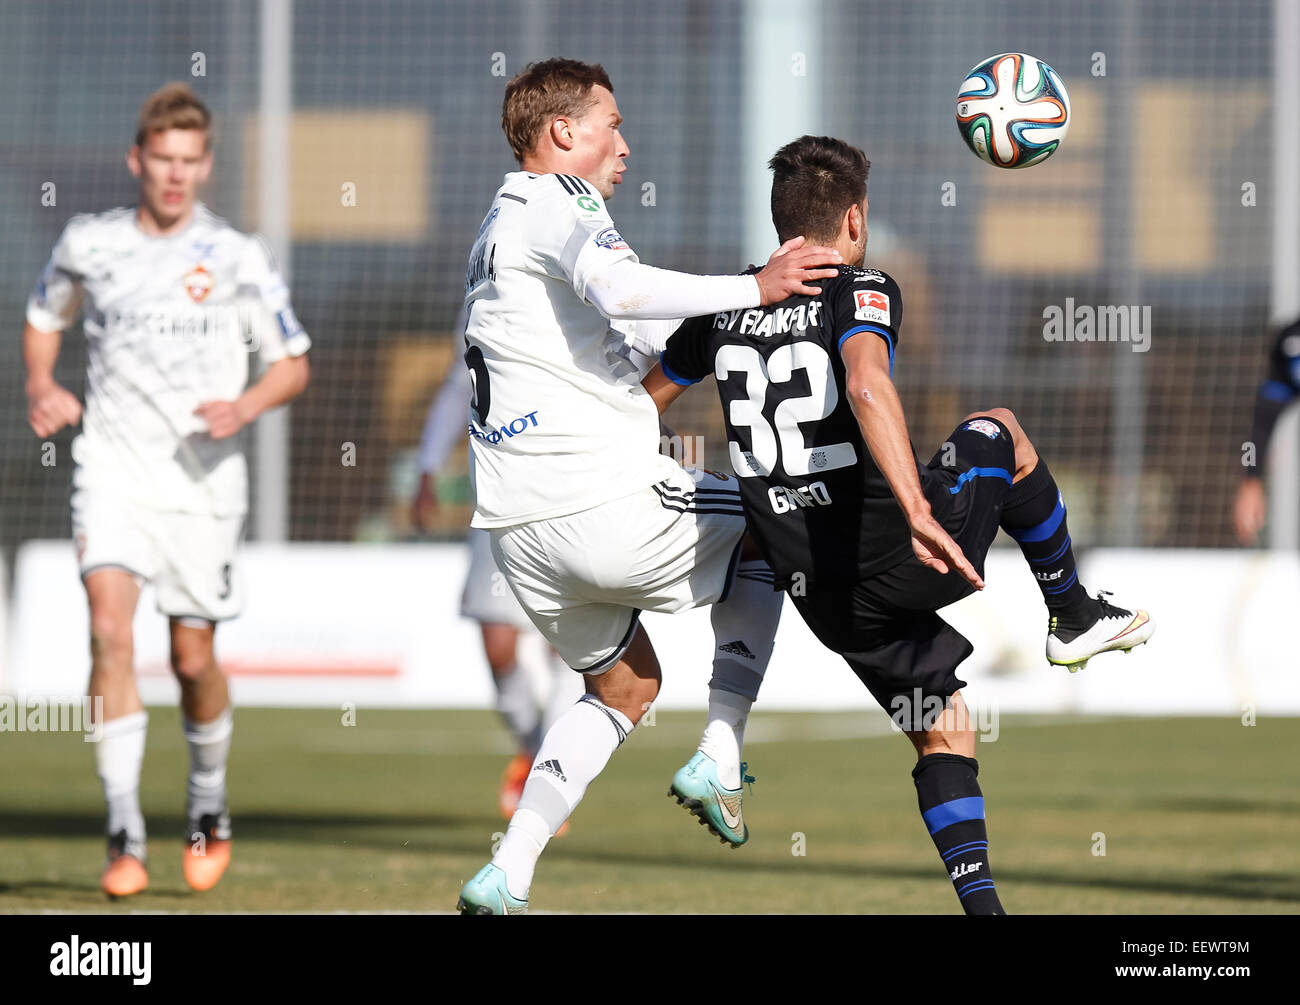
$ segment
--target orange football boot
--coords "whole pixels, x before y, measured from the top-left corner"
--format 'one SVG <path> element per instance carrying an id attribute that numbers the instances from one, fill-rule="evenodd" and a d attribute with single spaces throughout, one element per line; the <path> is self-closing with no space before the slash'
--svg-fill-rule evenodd
<path id="1" fill-rule="evenodd" d="M 128 840 L 125 829 L 109 838 L 107 862 L 101 874 L 100 885 L 105 894 L 111 898 L 130 896 L 144 891 L 148 885 L 148 876 L 145 864 L 145 847 L 142 841 Z"/>
<path id="2" fill-rule="evenodd" d="M 183 856 L 183 872 L 186 883 L 195 891 L 202 892 L 212 889 L 222 877 L 231 860 L 232 846 L 229 816 L 224 812 L 220 814 L 206 814 L 200 817 L 199 821 L 188 829 L 188 841 Z"/>

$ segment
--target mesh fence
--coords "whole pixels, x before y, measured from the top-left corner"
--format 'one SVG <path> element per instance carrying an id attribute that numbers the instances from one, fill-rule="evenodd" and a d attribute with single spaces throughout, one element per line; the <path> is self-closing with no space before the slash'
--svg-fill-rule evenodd
<path id="1" fill-rule="evenodd" d="M 299 540 L 392 540 L 410 536 L 406 503 L 416 484 L 415 450 L 425 409 L 448 365 L 462 365 L 450 329 L 458 309 L 467 250 L 502 175 L 515 167 L 498 125 L 505 82 L 529 61 L 556 54 L 604 63 L 613 80 L 632 154 L 611 214 L 646 263 L 709 274 L 741 270 L 745 202 L 739 182 L 745 123 L 766 112 L 748 103 L 754 72 L 781 74 L 791 88 L 811 88 L 811 122 L 788 122 L 788 139 L 813 129 L 862 145 L 871 159 L 869 263 L 896 275 L 908 310 L 896 370 L 917 449 L 927 457 L 966 412 L 995 404 L 1013 407 L 1067 492 L 1076 539 L 1102 544 L 1228 546 L 1231 502 L 1268 342 L 1272 32 L 1271 0 L 1044 3 L 1017 1 L 813 4 L 815 49 L 763 52 L 757 69 L 744 34 L 760 8 L 732 0 L 681 0 L 650 5 L 585 2 L 322 2 L 294 4 L 291 49 L 294 115 L 289 134 L 293 301 L 314 342 L 312 387 L 293 407 L 290 436 L 290 537 Z M 259 4 L 249 0 L 206 3 L 5 2 L 0 48 L 0 301 L 13 331 L 0 402 L 0 545 L 68 534 L 69 464 L 45 465 L 26 421 L 18 336 L 25 297 L 68 216 L 132 202 L 134 185 L 123 164 L 141 98 L 168 79 L 190 82 L 217 117 L 216 167 L 203 199 L 240 228 L 257 230 Z M 968 69 L 994 52 L 1032 52 L 1063 74 L 1074 106 L 1070 136 L 1054 159 L 1026 171 L 997 171 L 969 154 L 953 127 L 954 92 Z M 1060 343 L 1044 338 L 1045 310 L 1136 308 L 1149 343 Z M 669 417 L 680 433 L 702 436 L 707 465 L 726 468 L 726 443 L 713 393 L 698 388 Z M 440 472 L 440 532 L 460 533 L 468 519 L 464 449 Z M 57 377 L 78 393 L 85 382 L 80 326 L 66 334 Z"/>

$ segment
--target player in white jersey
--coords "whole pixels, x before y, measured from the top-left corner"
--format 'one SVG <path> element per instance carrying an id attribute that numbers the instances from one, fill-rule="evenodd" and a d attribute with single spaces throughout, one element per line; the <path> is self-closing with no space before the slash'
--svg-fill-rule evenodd
<path id="1" fill-rule="evenodd" d="M 642 343 L 674 326 L 662 320 L 760 306 L 796 293 L 821 292 L 806 283 L 836 274 L 817 265 L 839 258 L 833 250 L 788 242 L 757 275 L 702 277 L 642 266 L 605 211 L 629 155 L 608 76 L 602 68 L 568 60 L 550 60 L 527 68 L 507 85 L 502 123 L 521 170 L 506 175 L 471 250 L 466 282 L 466 361 L 475 383 L 471 414 L 471 468 L 477 499 L 472 526 L 490 529 L 496 562 L 532 620 L 569 666 L 585 674 L 587 692 L 546 734 L 514 817 L 491 862 L 464 886 L 458 906 L 465 914 L 524 912 L 537 857 L 659 692 L 660 667 L 638 617 L 642 610 L 671 612 L 714 603 L 714 680 L 731 680 L 734 699 L 711 704 L 705 739 L 714 791 L 724 790 L 737 808 L 733 846 L 745 840 L 738 813 L 741 767 L 737 758 L 746 717 L 770 655 L 781 602 L 757 553 L 737 578 L 745 524 L 735 483 L 725 476 L 686 471 L 660 452 L 658 414 L 626 352 L 630 335 L 609 322 L 633 322 Z"/>
<path id="2" fill-rule="evenodd" d="M 484 652 L 493 680 L 497 711 L 515 740 L 517 751 L 504 770 L 498 796 L 499 807 L 505 819 L 512 817 L 542 737 L 551 724 L 582 692 L 579 682 L 538 633 L 505 582 L 492 557 L 489 533 L 470 527 L 467 538 L 470 561 L 461 601 L 460 614 L 479 622 Z M 427 529 L 438 504 L 435 475 L 466 434 L 472 389 L 468 370 L 457 361 L 449 370 L 428 411 L 419 447 L 420 483 L 412 508 L 413 523 L 421 530 Z M 544 676 L 550 689 L 544 707 L 539 707 L 534 691 L 533 678 Z M 464 331 L 464 313 L 462 309 L 454 329 L 458 334 Z"/>
<path id="3" fill-rule="evenodd" d="M 225 779 L 232 724 L 228 684 L 213 655 L 215 624 L 238 614 L 242 597 L 235 562 L 247 505 L 247 468 L 236 434 L 263 412 L 295 398 L 307 385 L 309 340 L 291 310 L 288 291 L 264 243 L 229 226 L 197 201 L 197 190 L 211 170 L 211 115 L 187 86 L 172 83 L 146 99 L 127 164 L 141 185 L 139 206 L 75 217 L 68 223 L 28 303 L 23 339 L 31 428 L 43 440 L 80 421 L 82 430 L 73 442 L 72 521 L 80 568 L 90 607 L 92 667 L 88 693 L 103 700 L 102 738 L 96 745 L 97 768 L 108 805 L 109 856 L 100 884 L 111 897 L 137 893 L 147 886 L 145 826 L 137 797 L 147 721 L 134 678 L 132 624 L 142 583 L 153 582 L 159 611 L 169 617 L 172 669 L 180 686 L 184 731 L 190 752 L 183 873 L 193 889 L 210 889 L 226 870 L 231 850 Z M 52 377 L 62 336 L 84 308 L 87 361 L 85 407 Z M 263 376 L 247 387 L 252 354 L 267 366 Z"/>

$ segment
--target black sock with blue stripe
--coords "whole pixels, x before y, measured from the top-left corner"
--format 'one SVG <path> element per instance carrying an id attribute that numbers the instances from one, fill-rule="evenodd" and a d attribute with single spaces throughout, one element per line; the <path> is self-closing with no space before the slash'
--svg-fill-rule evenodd
<path id="1" fill-rule="evenodd" d="M 1045 462 L 1040 458 L 1032 472 L 1011 487 L 1003 504 L 1000 525 L 1018 544 L 1036 579 L 1050 613 L 1057 618 L 1062 627 L 1081 629 L 1088 627 L 1096 620 L 1099 610 L 1097 601 L 1089 596 L 1079 581 L 1068 528 L 1063 497 Z"/>
<path id="2" fill-rule="evenodd" d="M 990 870 L 983 798 L 977 780 L 978 764 L 975 759 L 954 754 L 936 753 L 921 757 L 912 773 L 923 818 L 967 915 L 1002 915 L 1006 913 L 999 901 Z"/>

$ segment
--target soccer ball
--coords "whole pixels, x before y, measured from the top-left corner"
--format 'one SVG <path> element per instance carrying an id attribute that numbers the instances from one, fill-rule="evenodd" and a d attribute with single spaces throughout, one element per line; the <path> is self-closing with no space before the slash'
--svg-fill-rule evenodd
<path id="1" fill-rule="evenodd" d="M 1024 53 L 1003 53 L 983 61 L 971 70 L 958 90 L 956 119 L 962 138 L 973 152 L 984 161 L 1000 168 L 1022 168 L 1042 162 L 1059 147 L 1067 133 L 1070 110 L 1068 95 L 1062 79 L 1048 64 Z"/>

